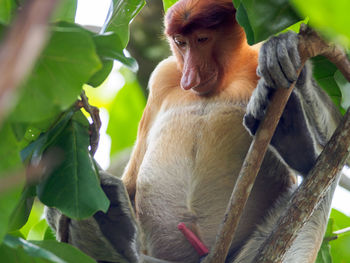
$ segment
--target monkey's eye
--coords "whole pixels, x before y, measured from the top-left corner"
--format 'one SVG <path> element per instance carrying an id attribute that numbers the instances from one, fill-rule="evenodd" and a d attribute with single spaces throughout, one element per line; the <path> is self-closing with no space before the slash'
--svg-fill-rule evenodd
<path id="1" fill-rule="evenodd" d="M 201 37 L 196 40 L 200 43 L 203 43 L 207 41 L 208 39 L 208 37 Z"/>
<path id="2" fill-rule="evenodd" d="M 176 45 L 180 47 L 184 47 L 186 44 L 186 42 L 182 40 L 182 39 L 178 37 L 175 37 L 173 38 Z"/>

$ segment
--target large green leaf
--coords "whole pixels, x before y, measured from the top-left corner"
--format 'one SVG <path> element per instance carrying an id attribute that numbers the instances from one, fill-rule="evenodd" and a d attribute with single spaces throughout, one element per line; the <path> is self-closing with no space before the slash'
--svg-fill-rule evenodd
<path id="1" fill-rule="evenodd" d="M 41 134 L 39 138 L 33 142 L 21 151 L 21 157 L 23 162 L 28 163 L 32 162 L 36 162 L 42 158 L 42 155 L 45 150 L 59 135 L 66 126 L 71 118 L 75 111 L 73 107 L 70 110 L 61 115 L 61 117 L 57 120 L 55 125 L 47 132 L 43 134 Z M 11 217 L 11 221 L 9 225 L 9 232 L 20 228 L 27 222 L 29 214 L 31 210 L 34 198 L 36 195 L 35 190 L 35 186 L 27 185 L 22 192 L 21 197 L 18 203 L 12 213 Z M 24 233 L 25 237 L 28 233 Z"/>
<path id="2" fill-rule="evenodd" d="M 72 30 L 76 30 L 83 31 L 90 35 L 93 41 L 96 48 L 96 52 L 100 59 L 102 63 L 102 68 L 92 75 L 87 83 L 88 84 L 94 87 L 100 86 L 107 77 L 111 71 L 113 66 L 113 61 L 117 60 L 122 63 L 129 68 L 134 72 L 138 70 L 138 65 L 136 61 L 131 57 L 124 55 L 124 49 L 125 47 L 117 34 L 113 32 L 109 32 L 102 34 L 97 34 L 83 28 L 79 25 L 65 22 L 58 23 L 62 28 L 69 28 Z"/>
<path id="3" fill-rule="evenodd" d="M 173 4 L 174 4 L 179 0 L 163 0 L 163 5 L 165 13 Z"/>
<path id="4" fill-rule="evenodd" d="M 300 13 L 305 16 L 309 17 L 309 22 L 312 27 L 319 31 L 321 31 L 334 40 L 339 41 L 346 46 L 350 48 L 350 34 L 349 19 L 350 1 L 346 0 L 328 1 L 330 0 L 310 0 L 306 1 L 302 0 L 292 0 L 292 2 Z"/>
<path id="5" fill-rule="evenodd" d="M 15 11 L 16 11 L 17 5 L 17 4 L 15 0 L 0 0 L 0 23 L 8 24 L 11 21 Z"/>
<path id="6" fill-rule="evenodd" d="M 44 205 L 38 200 L 36 200 L 33 205 L 28 219 L 25 224 L 19 231 L 25 239 L 30 239 L 29 236 L 29 234 L 34 226 L 42 219 L 44 209 Z M 35 187 L 33 187 L 34 189 L 33 191 L 35 195 Z"/>
<path id="7" fill-rule="evenodd" d="M 97 49 L 97 52 L 101 59 L 103 66 L 101 70 L 100 70 L 91 77 L 88 84 L 94 87 L 100 86 L 107 77 L 111 71 L 113 66 L 113 60 L 117 60 L 122 63 L 130 69 L 135 72 L 138 70 L 138 65 L 135 59 L 125 56 L 123 50 L 124 48 L 119 38 L 116 34 L 112 32 L 107 33 L 93 36 L 93 39 Z"/>
<path id="8" fill-rule="evenodd" d="M 60 1 L 59 1 L 58 5 L 55 9 L 54 13 L 52 16 L 51 21 L 55 22 L 56 21 L 65 21 L 74 22 L 77 5 L 77 0 L 62 0 Z M 17 10 L 19 5 L 22 5 L 23 0 L 0 0 L 0 23 L 9 24 L 12 20 L 12 19 L 16 13 L 16 9 Z"/>
<path id="9" fill-rule="evenodd" d="M 56 26 L 53 31 L 53 34 L 47 46 L 40 57 L 33 72 L 25 83 L 20 96 L 20 99 L 12 115 L 12 120 L 16 122 L 36 122 L 45 120 L 68 108 L 77 98 L 81 91 L 82 86 L 102 65 L 96 52 L 94 44 L 90 34 L 84 30 L 78 28 L 71 28 Z"/>
<path id="10" fill-rule="evenodd" d="M 275 34 L 292 25 L 301 20 L 289 3 L 289 0 L 277 0 L 279 1 L 271 0 L 235 0 L 234 5 L 237 10 L 237 14 L 236 18 L 238 22 L 245 30 L 249 44 L 251 45 L 266 39 L 270 36 Z"/>
<path id="11" fill-rule="evenodd" d="M 30 240 L 44 240 L 46 232 L 49 226 L 48 225 L 46 219 L 41 219 L 40 221 L 33 225 L 28 234 L 27 239 Z"/>
<path id="12" fill-rule="evenodd" d="M 12 128 L 10 123 L 6 122 L 0 129 L 1 146 L 0 149 L 0 178 L 6 176 L 5 172 L 19 168 L 20 164 L 19 145 L 14 133 L 13 132 Z"/>
<path id="13" fill-rule="evenodd" d="M 145 4 L 145 0 L 113 0 L 113 6 L 111 6 L 110 13 L 106 22 L 103 29 L 103 32 L 107 32 L 111 31 L 117 34 L 121 43 L 123 48 L 125 48 L 129 40 L 129 25 L 131 21 L 137 14 Z"/>
<path id="14" fill-rule="evenodd" d="M 46 240 L 44 241 L 32 241 L 31 243 L 40 247 L 41 248 L 51 252 L 57 255 L 63 260 L 68 263 L 95 263 L 96 261 L 82 252 L 78 249 L 70 245 L 65 243 L 61 243 L 53 240 Z"/>
<path id="15" fill-rule="evenodd" d="M 11 221 L 9 222 L 8 231 L 12 231 L 20 229 L 23 225 L 25 225 L 27 221 L 33 205 L 34 199 L 36 195 L 35 191 L 35 187 L 31 186 L 25 186 L 20 199 L 16 206 L 11 215 Z"/>
<path id="16" fill-rule="evenodd" d="M 330 242 L 331 248 L 331 252 L 333 260 L 334 263 L 345 263 L 350 262 L 350 249 L 349 251 L 350 243 L 350 237 L 349 233 L 343 235 L 339 235 L 338 239 L 335 240 Z M 350 217 L 349 217 L 342 213 L 334 209 L 332 209 L 330 217 L 334 219 L 334 227 L 333 229 L 334 231 L 346 228 L 350 226 Z"/>
<path id="17" fill-rule="evenodd" d="M 12 263 L 26 262 L 41 263 L 47 262 L 64 263 L 74 263 L 78 262 L 91 263 L 96 262 L 91 258 L 84 254 L 79 250 L 75 248 L 70 245 L 51 240 L 39 241 L 27 241 L 20 238 L 15 237 L 7 235 L 4 242 L 0 247 L 1 262 Z"/>
<path id="18" fill-rule="evenodd" d="M 0 242 L 1 244 L 3 238 L 7 232 L 8 230 L 8 226 L 11 220 L 11 214 L 16 205 L 18 201 L 19 200 L 21 187 L 16 187 L 0 193 L 0 209 L 1 213 L 0 214 Z M 1 256 L 1 251 L 0 254 Z"/>
<path id="19" fill-rule="evenodd" d="M 145 98 L 135 77 L 136 76 L 129 71 L 125 70 L 122 72 L 125 79 L 125 85 L 117 94 L 112 107 L 109 112 L 110 116 L 107 132 L 112 137 L 111 155 L 112 155 L 134 144 L 136 137 L 138 124 L 141 118 L 145 103 Z"/>
<path id="20" fill-rule="evenodd" d="M 54 13 L 52 19 L 51 19 L 53 22 L 60 21 L 74 22 L 75 18 L 76 11 L 77 7 L 77 0 L 61 0 L 56 8 Z"/>
<path id="21" fill-rule="evenodd" d="M 76 219 L 80 219 L 89 217 L 99 210 L 106 211 L 109 205 L 109 201 L 100 186 L 98 178 L 98 173 L 91 157 L 88 149 L 90 142 L 89 143 L 88 123 L 82 113 L 78 112 L 68 124 L 62 132 L 46 151 L 54 149 L 60 153 L 57 157 L 62 159 L 61 164 L 54 168 L 37 187 L 37 194 L 40 200 L 45 204 L 52 207 L 56 207 L 69 217 Z"/>
<path id="22" fill-rule="evenodd" d="M 348 109 L 350 106 L 350 83 L 342 74 L 339 70 L 337 70 L 334 75 L 335 82 L 336 82 L 339 87 L 341 91 L 342 96 L 341 105 L 343 109 Z"/>
<path id="23" fill-rule="evenodd" d="M 6 233 L 8 229 L 8 225 L 11 221 L 10 222 L 10 217 L 13 210 L 16 206 L 19 199 L 20 194 L 24 179 L 24 175 L 20 160 L 18 143 L 12 131 L 10 123 L 5 123 L 2 127 L 0 131 L 1 144 L 0 149 L 0 180 L 3 180 L 0 187 L 0 242 Z M 23 177 L 17 176 L 22 174 L 22 172 Z M 16 184 L 12 184 L 13 181 Z"/>
<path id="24" fill-rule="evenodd" d="M 334 78 L 334 74 L 336 73 L 337 69 L 335 65 L 330 62 L 325 58 L 321 56 L 317 56 L 312 59 L 313 67 L 313 75 L 316 80 L 321 87 L 326 91 L 333 101 L 338 107 L 340 107 L 342 98 L 342 94 L 340 89 Z"/>
<path id="25" fill-rule="evenodd" d="M 97 52 L 98 54 L 102 59 L 111 60 L 115 59 L 119 61 L 135 72 L 136 71 L 138 70 L 138 66 L 136 61 L 132 58 L 130 57 L 126 57 L 123 52 L 123 45 L 120 41 L 116 33 L 107 33 L 105 34 L 99 35 L 95 35 L 93 39 L 97 48 Z"/>
<path id="26" fill-rule="evenodd" d="M 331 250 L 330 250 L 331 248 L 329 243 L 323 243 L 321 246 L 317 256 L 316 262 L 314 263 L 332 263 L 333 261 L 332 262 Z"/>

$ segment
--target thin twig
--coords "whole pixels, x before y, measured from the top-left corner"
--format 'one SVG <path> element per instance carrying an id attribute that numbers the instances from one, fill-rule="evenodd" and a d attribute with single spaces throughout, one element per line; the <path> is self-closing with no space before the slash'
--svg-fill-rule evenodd
<path id="1" fill-rule="evenodd" d="M 6 37 L 0 48 L 0 127 L 9 110 L 10 110 L 15 103 L 15 90 L 31 70 L 36 60 L 43 48 L 48 38 L 48 23 L 56 5 L 59 0 L 30 0 L 25 2 L 23 9 L 20 12 L 14 23 L 8 32 Z"/>
<path id="2" fill-rule="evenodd" d="M 295 84 L 295 81 L 289 89 L 278 89 L 275 93 L 269 105 L 264 119 L 261 123 L 248 152 L 237 180 L 227 207 L 222 224 L 220 225 L 216 241 L 210 253 L 204 261 L 206 263 L 216 263 L 225 262 L 226 257 L 234 236 L 237 227 L 245 205 L 247 201 L 267 149 L 289 97 Z M 340 59 L 334 61 L 337 67 L 345 67 L 341 71 L 345 73 L 346 77 L 350 79 L 350 67 L 346 67 L 349 64 L 341 62 L 341 59 L 347 59 L 344 52 L 336 47 L 327 44 L 312 30 L 302 27 L 299 37 L 299 44 L 298 48 L 302 62 L 301 67 L 298 72 L 299 74 L 306 60 L 316 55 L 325 54 L 332 57 L 331 51 L 336 52 L 336 56 Z"/>
<path id="3" fill-rule="evenodd" d="M 341 234 L 348 233 L 350 232 L 350 227 L 349 227 L 339 230 L 336 231 L 332 233 L 334 234 L 339 235 Z"/>
<path id="4" fill-rule="evenodd" d="M 99 109 L 89 104 L 88 99 L 86 95 L 84 90 L 83 89 L 80 96 L 81 98 L 82 99 L 77 101 L 76 106 L 79 108 L 83 107 L 90 115 L 92 119 L 92 123 L 90 125 L 90 147 L 91 145 L 90 153 L 93 157 L 98 147 L 100 135 L 99 130 L 100 132 L 101 124 L 102 124 L 100 118 L 99 113 Z"/>

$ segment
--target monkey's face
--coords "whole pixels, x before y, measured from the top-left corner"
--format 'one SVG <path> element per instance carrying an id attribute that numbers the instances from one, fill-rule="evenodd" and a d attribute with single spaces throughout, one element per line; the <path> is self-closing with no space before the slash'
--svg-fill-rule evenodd
<path id="1" fill-rule="evenodd" d="M 171 45 L 177 56 L 182 71 L 181 88 L 185 90 L 191 90 L 199 95 L 205 95 L 215 91 L 218 85 L 219 77 L 219 69 L 214 54 L 214 50 L 218 37 L 218 32 L 214 32 L 214 30 L 206 29 L 198 29 L 185 34 L 176 34 L 170 38 Z"/>

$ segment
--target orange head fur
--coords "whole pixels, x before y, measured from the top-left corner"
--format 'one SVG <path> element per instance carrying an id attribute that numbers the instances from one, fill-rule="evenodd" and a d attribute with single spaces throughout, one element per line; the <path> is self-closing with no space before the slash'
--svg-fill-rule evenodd
<path id="1" fill-rule="evenodd" d="M 211 94 L 226 86 L 231 79 L 233 73 L 233 69 L 237 68 L 237 64 L 242 62 L 241 58 L 247 46 L 244 31 L 235 20 L 235 9 L 231 0 L 180 0 L 169 9 L 165 18 L 165 33 L 168 38 L 173 54 L 176 56 L 179 68 L 182 73 L 180 86 L 185 90 L 191 90 L 199 95 L 204 95 Z"/>

